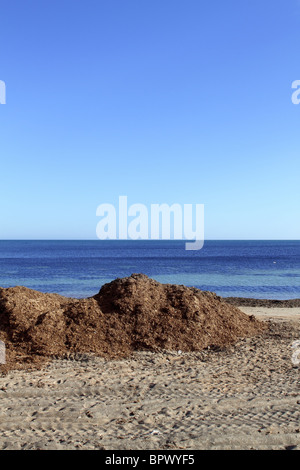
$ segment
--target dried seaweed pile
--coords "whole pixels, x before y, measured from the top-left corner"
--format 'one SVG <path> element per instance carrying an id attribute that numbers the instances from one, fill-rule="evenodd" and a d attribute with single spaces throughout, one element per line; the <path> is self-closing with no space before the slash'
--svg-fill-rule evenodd
<path id="1" fill-rule="evenodd" d="M 21 287 L 0 289 L 0 339 L 5 342 L 7 364 L 0 369 L 22 368 L 55 356 L 63 356 L 69 353 L 91 353 L 110 358 L 126 357 L 136 350 L 169 350 L 198 351 L 210 346 L 227 346 L 242 337 L 252 336 L 259 333 L 265 329 L 265 324 L 247 315 L 212 293 L 182 286 L 159 283 L 141 274 L 134 274 L 127 278 L 117 279 L 103 286 L 98 294 L 93 297 L 84 299 L 73 299 L 54 294 L 46 294 Z"/>

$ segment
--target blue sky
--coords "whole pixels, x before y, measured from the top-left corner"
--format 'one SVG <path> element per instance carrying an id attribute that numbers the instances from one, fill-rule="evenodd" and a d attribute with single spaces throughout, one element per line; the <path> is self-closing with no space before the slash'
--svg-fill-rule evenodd
<path id="1" fill-rule="evenodd" d="M 300 105 L 291 104 L 292 82 L 300 79 L 298 44 L 300 39 L 300 2 L 296 0 L 209 0 L 84 0 L 16 0 L 9 2 L 1 1 L 1 48 L 0 79 L 6 82 L 8 103 L 0 106 L 0 136 L 1 176 L 0 195 L 0 239 L 50 238 L 59 239 L 96 239 L 96 208 L 103 203 L 117 204 L 119 196 L 126 195 L 130 203 L 205 204 L 205 238 L 213 239 L 299 239 L 300 227 L 300 157 Z"/>

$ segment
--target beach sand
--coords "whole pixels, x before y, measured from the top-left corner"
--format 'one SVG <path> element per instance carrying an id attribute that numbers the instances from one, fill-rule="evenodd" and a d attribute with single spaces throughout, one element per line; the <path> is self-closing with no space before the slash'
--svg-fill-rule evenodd
<path id="1" fill-rule="evenodd" d="M 242 307 L 243 312 L 269 322 L 270 330 L 257 337 L 242 340 L 226 349 L 210 350 L 195 353 L 169 352 L 136 352 L 128 359 L 108 360 L 90 355 L 79 355 L 52 361 L 39 370 L 11 371 L 6 375 L 0 376 L 0 449 L 105 449 L 109 450 L 136 449 L 166 450 L 225 449 L 300 449 L 300 411 L 299 366 L 292 362 L 292 343 L 300 338 L 300 308 Z"/>

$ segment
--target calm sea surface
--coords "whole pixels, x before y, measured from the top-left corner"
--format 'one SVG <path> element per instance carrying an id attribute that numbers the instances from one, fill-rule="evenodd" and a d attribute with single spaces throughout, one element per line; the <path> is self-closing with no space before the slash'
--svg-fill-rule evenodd
<path id="1" fill-rule="evenodd" d="M 185 251 L 185 241 L 96 241 L 0 241 L 0 287 L 7 287 L 21 285 L 44 292 L 53 292 L 77 298 L 91 296 L 97 293 L 102 285 L 118 277 L 124 277 L 134 273 L 144 273 L 160 282 L 181 284 L 215 292 L 222 296 L 236 296 L 269 299 L 285 299 L 300 298 L 300 241 L 206 241 L 201 251 Z"/>

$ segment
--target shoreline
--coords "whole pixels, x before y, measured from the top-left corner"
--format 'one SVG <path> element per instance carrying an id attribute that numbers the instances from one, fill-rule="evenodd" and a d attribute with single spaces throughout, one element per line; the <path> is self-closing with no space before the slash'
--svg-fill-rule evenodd
<path id="1" fill-rule="evenodd" d="M 240 309 L 244 313 L 250 316 L 255 316 L 258 320 L 278 322 L 279 321 L 296 322 L 300 321 L 300 299 L 280 300 L 256 299 L 252 298 L 229 297 L 231 298 L 221 298 L 226 302 Z"/>
<path id="2" fill-rule="evenodd" d="M 206 290 L 190 285 L 163 283 L 160 284 L 166 286 L 171 285 L 177 287 L 182 287 L 190 289 L 195 289 L 203 293 L 208 292 L 215 295 L 220 299 L 232 305 L 239 307 L 243 306 L 247 307 L 282 308 L 300 308 L 300 298 L 290 299 L 261 299 L 253 297 L 247 297 L 231 296 L 225 297 L 217 293 L 213 290 Z M 99 290 L 92 295 L 84 296 L 71 296 L 52 291 L 43 291 L 23 285 L 14 285 L 7 287 L 0 286 L 0 291 L 3 290 L 19 288 L 24 288 L 37 293 L 51 295 L 55 295 L 63 298 L 67 300 L 76 300 L 74 301 L 87 300 L 93 298 L 99 294 Z M 99 289 L 106 285 L 104 283 Z M 120 279 L 119 277 L 114 280 Z M 111 281 L 106 284 L 112 283 Z"/>
<path id="3" fill-rule="evenodd" d="M 253 307 L 276 308 L 300 308 L 300 298 L 284 300 L 266 299 L 246 298 L 242 297 L 221 297 L 224 301 L 232 305 L 239 307 Z"/>

